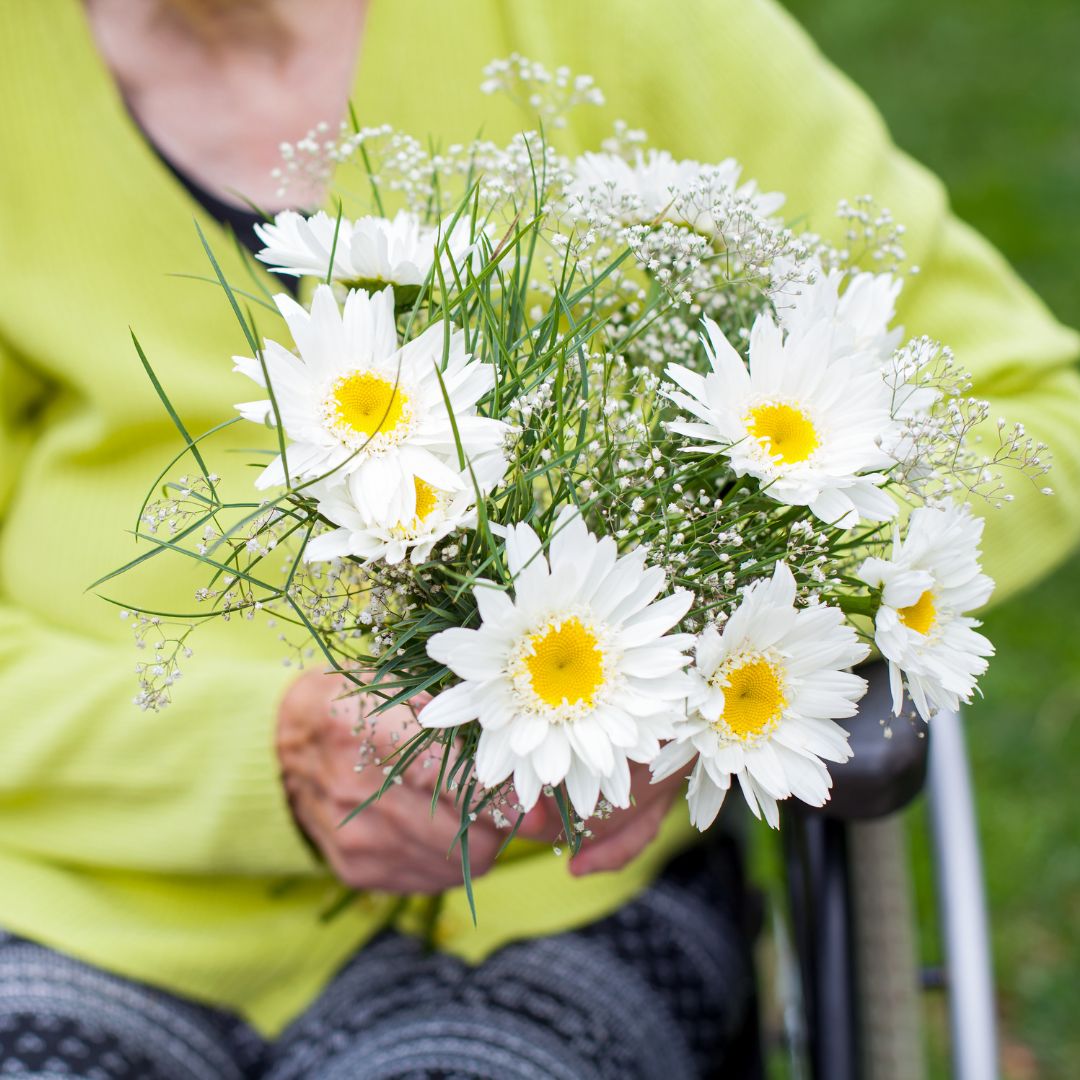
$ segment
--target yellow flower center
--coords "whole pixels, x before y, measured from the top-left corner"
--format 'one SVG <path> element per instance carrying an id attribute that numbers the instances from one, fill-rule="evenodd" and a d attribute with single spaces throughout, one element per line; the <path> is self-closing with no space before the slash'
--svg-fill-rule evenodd
<path id="1" fill-rule="evenodd" d="M 813 424 L 804 411 L 794 406 L 770 402 L 751 409 L 746 421 L 748 433 L 760 443 L 770 456 L 787 465 L 803 462 L 808 459 L 819 446 L 819 440 Z"/>
<path id="2" fill-rule="evenodd" d="M 415 503 L 415 512 L 411 521 L 399 521 L 395 527 L 407 537 L 414 538 L 421 530 L 426 519 L 437 506 L 438 498 L 437 490 L 425 481 L 414 475 Z"/>
<path id="3" fill-rule="evenodd" d="M 418 476 L 414 476 L 416 519 L 422 523 L 434 509 L 437 503 L 436 489 Z"/>
<path id="4" fill-rule="evenodd" d="M 531 653 L 524 658 L 533 691 L 546 704 L 552 706 L 583 703 L 591 707 L 594 694 L 604 682 L 603 654 L 595 634 L 574 616 L 557 625 L 551 625 L 530 637 L 528 643 Z"/>
<path id="5" fill-rule="evenodd" d="M 338 380 L 331 393 L 333 419 L 336 424 L 369 438 L 381 433 L 393 433 L 408 418 L 409 406 L 408 396 L 390 380 L 370 372 L 355 372 Z"/>
<path id="6" fill-rule="evenodd" d="M 936 615 L 936 611 L 931 590 L 926 590 L 914 604 L 898 609 L 898 615 L 902 623 L 911 629 L 922 635 L 927 634 L 933 625 Z"/>
<path id="7" fill-rule="evenodd" d="M 729 672 L 721 685 L 724 695 L 724 710 L 719 722 L 735 737 L 743 741 L 749 741 L 766 732 L 780 717 L 787 703 L 783 691 L 783 682 L 775 666 L 763 657 L 747 661 Z"/>

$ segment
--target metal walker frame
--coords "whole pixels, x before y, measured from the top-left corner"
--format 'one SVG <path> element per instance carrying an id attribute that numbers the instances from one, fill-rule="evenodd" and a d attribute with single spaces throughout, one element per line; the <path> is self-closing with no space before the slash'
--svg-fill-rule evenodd
<path id="1" fill-rule="evenodd" d="M 945 962 L 943 982 L 948 998 L 953 1076 L 958 1080 L 995 1080 L 999 1073 L 987 912 L 972 787 L 960 716 L 941 712 L 928 728 L 893 722 L 891 739 L 883 737 L 881 723 L 890 713 L 885 665 L 877 665 L 858 717 L 847 722 L 855 751 L 852 761 L 834 769 L 834 797 L 821 812 L 800 808 L 787 811 L 782 825 L 788 906 L 802 1004 L 787 1024 L 796 1076 L 807 1073 L 814 1080 L 920 1080 L 925 1074 L 920 1027 L 922 977 L 917 964 L 917 928 L 911 902 L 902 810 L 926 786 L 935 870 L 935 887 Z"/>

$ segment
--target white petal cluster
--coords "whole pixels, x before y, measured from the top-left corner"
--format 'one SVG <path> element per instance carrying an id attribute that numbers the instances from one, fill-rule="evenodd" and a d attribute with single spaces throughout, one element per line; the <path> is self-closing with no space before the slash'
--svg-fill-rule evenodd
<path id="1" fill-rule="evenodd" d="M 337 527 L 308 541 L 304 554 L 306 561 L 324 561 L 347 556 L 366 562 L 381 560 L 391 565 L 401 563 L 408 554 L 414 564 L 425 562 L 436 544 L 454 532 L 475 527 L 477 487 L 483 495 L 497 484 L 504 472 L 506 463 L 501 454 L 490 454 L 482 458 L 472 473 L 463 472 L 458 475 L 459 488 L 452 490 L 438 489 L 415 476 L 411 500 L 407 487 L 402 490 L 402 498 L 393 502 L 397 509 L 366 504 L 359 473 L 313 485 L 310 493 L 317 499 L 319 514 Z"/>
<path id="2" fill-rule="evenodd" d="M 647 566 L 641 549 L 619 557 L 613 538 L 592 535 L 572 507 L 556 520 L 546 559 L 535 531 L 524 523 L 508 528 L 504 554 L 513 582 L 513 595 L 486 581 L 474 590 L 480 621 L 478 629 L 452 628 L 430 638 L 427 653 L 464 680 L 435 697 L 420 714 L 421 725 L 445 729 L 477 721 L 481 728 L 475 769 L 481 785 L 495 787 L 512 775 L 519 802 L 527 810 L 535 804 L 543 786 L 564 783 L 576 812 L 584 819 L 593 813 L 601 793 L 616 808 L 630 805 L 630 761 L 651 762 L 683 710 L 689 683 L 684 671 L 693 637 L 668 633 L 688 611 L 693 595 L 681 589 L 657 601 L 667 579 L 663 569 Z"/>
<path id="3" fill-rule="evenodd" d="M 777 193 L 760 193 L 754 180 L 740 184 L 741 165 L 729 158 L 717 164 L 675 159 L 668 151 L 654 149 L 644 152 L 638 149 L 632 160 L 610 153 L 585 153 L 574 162 L 574 178 L 566 190 L 570 197 L 625 224 L 638 224 L 664 219 L 708 233 L 715 231 L 715 223 L 706 202 L 717 202 L 733 197 L 743 202 L 763 217 L 773 213 L 783 204 L 784 197 Z"/>
<path id="4" fill-rule="evenodd" d="M 983 522 L 964 507 L 950 505 L 945 508 L 921 507 L 912 512 L 903 541 L 895 534 L 891 559 L 869 558 L 861 565 L 857 576 L 872 587 L 882 589 L 881 604 L 875 618 L 875 643 L 889 663 L 895 713 L 902 709 L 904 683 L 921 717 L 927 721 L 940 709 L 955 710 L 961 701 L 969 701 L 993 651 L 991 643 L 974 629 L 980 624 L 965 614 L 987 603 L 995 583 L 981 571 L 979 560 Z"/>
<path id="5" fill-rule="evenodd" d="M 773 297 L 779 324 L 790 335 L 804 334 L 819 323 L 826 323 L 832 330 L 831 349 L 833 355 L 858 354 L 881 370 L 902 340 L 903 327 L 891 327 L 903 281 L 894 275 L 859 272 L 849 276 L 837 268 L 826 272 L 819 267 L 813 267 L 813 281 L 788 284 Z"/>
<path id="6" fill-rule="evenodd" d="M 795 608 L 796 584 L 788 566 L 778 562 L 772 578 L 752 583 L 722 630 L 709 626 L 697 639 L 695 664 L 689 673 L 694 683 L 688 718 L 678 723 L 676 740 L 666 745 L 651 766 L 656 781 L 674 774 L 696 759 L 689 783 L 688 799 L 692 823 L 703 831 L 714 821 L 735 776 L 752 811 L 776 828 L 779 820 L 777 802 L 791 796 L 816 807 L 827 801 L 832 782 L 824 761 L 842 762 L 851 756 L 847 733 L 834 719 L 853 716 L 867 682 L 845 670 L 869 654 L 839 610 L 825 605 Z"/>
<path id="7" fill-rule="evenodd" d="M 451 230 L 448 223 L 441 229 L 423 224 L 416 214 L 401 210 L 392 219 L 370 215 L 353 220 L 335 218 L 321 211 L 309 217 L 288 209 L 277 214 L 272 224 L 255 225 L 256 234 L 266 246 L 256 256 L 276 273 L 298 277 L 307 275 L 373 291 L 389 285 L 398 290 L 418 287 L 428 279 L 437 253 L 444 243 L 454 264 L 460 267 L 470 252 L 469 222 L 462 217 Z M 451 275 L 448 257 L 444 272 Z"/>
<path id="8" fill-rule="evenodd" d="M 933 385 L 920 385 L 920 366 L 911 364 L 911 353 L 897 353 L 903 334 L 903 327 L 891 327 L 903 281 L 893 274 L 860 272 L 849 275 L 837 268 L 826 272 L 812 262 L 802 273 L 809 271 L 812 281 L 782 281 L 790 267 L 786 265 L 775 268 L 782 282 L 772 298 L 779 323 L 787 333 L 797 336 L 822 323 L 830 327 L 830 350 L 833 355 L 849 355 L 860 358 L 874 371 L 882 373 L 890 389 L 892 418 L 904 422 L 926 416 L 942 396 Z M 909 434 L 898 426 L 882 434 L 882 447 L 893 459 L 909 461 L 913 450 Z"/>
<path id="9" fill-rule="evenodd" d="M 432 521 L 432 529 L 467 512 L 457 494 L 473 495 L 474 485 L 458 463 L 458 441 L 472 470 L 492 483 L 502 474 L 506 423 L 477 415 L 477 403 L 494 385 L 493 368 L 466 354 L 463 334 L 452 329 L 447 346 L 441 321 L 402 346 L 398 342 L 391 289 L 373 295 L 350 290 L 341 310 L 329 285 L 317 289 L 309 312 L 284 294 L 274 298 L 296 342 L 299 356 L 274 341 L 266 341 L 261 360 L 236 356 L 234 368 L 265 388 L 268 375 L 284 432 L 289 479 L 295 481 L 327 479 L 328 486 L 314 489 L 326 498 L 336 522 L 358 538 L 367 529 L 377 526 L 380 536 L 400 525 L 420 544 L 433 540 L 431 531 L 415 528 L 417 500 L 436 499 L 441 511 Z M 261 424 L 275 423 L 274 405 L 266 399 L 236 405 L 244 418 Z M 257 478 L 256 487 L 263 489 L 286 482 L 285 462 L 278 456 Z M 321 540 L 313 550 L 340 553 L 342 537 Z M 365 541 L 353 554 L 369 556 L 373 545 Z"/>
<path id="10" fill-rule="evenodd" d="M 820 320 L 804 332 L 786 335 L 767 314 L 756 319 L 749 342 L 749 368 L 713 321 L 706 319 L 704 343 L 713 370 L 704 377 L 680 365 L 670 365 L 665 373 L 680 389 L 665 389 L 666 396 L 697 419 L 693 422 L 674 421 L 671 429 L 701 443 L 703 451 L 724 453 L 737 475 L 754 475 L 770 497 L 789 505 L 806 505 L 822 521 L 845 529 L 864 521 L 885 521 L 896 515 L 896 503 L 881 487 L 893 458 L 881 448 L 897 424 L 890 412 L 890 393 L 880 373 L 865 363 L 860 353 L 832 353 L 833 326 Z"/>

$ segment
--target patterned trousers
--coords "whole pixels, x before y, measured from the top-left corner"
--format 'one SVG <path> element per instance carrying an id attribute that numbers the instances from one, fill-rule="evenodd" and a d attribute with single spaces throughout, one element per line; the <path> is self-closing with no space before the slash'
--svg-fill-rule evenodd
<path id="1" fill-rule="evenodd" d="M 0 1077 L 106 1080 L 509 1080 L 679 1080 L 745 1074 L 721 1066 L 735 1033 L 744 1030 L 753 990 L 739 866 L 732 845 L 696 849 L 676 860 L 649 890 L 610 917 L 576 931 L 509 945 L 475 968 L 447 955 L 426 952 L 415 939 L 387 932 L 358 952 L 307 1011 L 271 1044 L 233 1015 L 104 972 L 25 940 L 0 932 Z"/>

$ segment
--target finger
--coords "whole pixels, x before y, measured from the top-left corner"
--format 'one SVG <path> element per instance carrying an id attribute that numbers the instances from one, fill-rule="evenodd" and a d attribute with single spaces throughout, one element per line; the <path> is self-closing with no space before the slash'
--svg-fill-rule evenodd
<path id="1" fill-rule="evenodd" d="M 423 892 L 436 891 L 440 888 L 453 888 L 463 885 L 462 852 L 460 841 L 454 841 L 451 847 L 432 848 L 421 835 L 402 838 L 393 852 L 387 852 L 387 859 L 396 865 L 400 874 L 407 874 L 424 883 Z M 494 864 L 499 845 L 496 837 L 486 830 L 474 826 L 469 831 L 468 853 L 471 879 L 478 879 L 488 873 Z"/>
<path id="2" fill-rule="evenodd" d="M 556 809 L 546 800 L 541 800 L 530 810 L 526 813 L 517 829 L 516 835 L 524 839 L 539 841 L 554 842 L 562 830 L 562 823 L 561 818 Z"/>
<path id="3" fill-rule="evenodd" d="M 431 695 L 421 694 L 410 700 L 384 712 L 369 716 L 365 719 L 364 734 L 371 749 L 374 762 L 385 767 L 400 768 L 402 761 L 408 758 L 408 764 L 399 773 L 405 783 L 420 787 L 430 792 L 438 781 L 444 759 L 454 749 L 431 735 L 423 749 L 417 751 L 412 742 L 422 730 L 416 718 L 417 711 Z"/>
<path id="4" fill-rule="evenodd" d="M 340 822 L 340 818 L 334 819 L 334 804 L 320 784 L 310 778 L 302 776 L 293 776 L 285 778 L 284 787 L 295 820 L 305 834 L 321 848 L 332 834 Z"/>
<path id="5" fill-rule="evenodd" d="M 463 834 L 460 809 L 441 801 L 435 818 L 425 817 L 419 828 L 414 827 L 412 838 L 422 850 L 418 853 L 428 862 L 435 863 L 441 860 L 448 860 L 452 870 L 454 886 L 463 882 L 460 871 L 462 837 L 466 834 L 471 873 L 474 878 L 483 876 L 491 869 L 507 835 L 506 830 L 497 826 L 489 815 L 483 813 L 470 822 Z"/>
<path id="6" fill-rule="evenodd" d="M 672 800 L 672 795 L 661 790 L 647 790 L 636 795 L 634 802 L 630 807 L 616 810 L 603 819 L 593 819 L 587 824 L 592 835 L 589 842 L 593 846 L 614 836 L 630 826 L 639 816 L 649 811 L 657 804 L 661 804 L 666 808 Z"/>
<path id="7" fill-rule="evenodd" d="M 476 843 L 481 836 L 490 837 L 485 843 L 498 845 L 501 834 L 488 814 L 479 815 L 475 820 L 463 822 L 461 806 L 457 805 L 449 795 L 436 800 L 433 813 L 430 795 L 404 784 L 383 797 L 383 808 L 400 834 L 417 843 L 434 859 L 444 858 L 446 854 L 455 844 L 464 824 L 468 824 L 471 842 Z"/>
<path id="8" fill-rule="evenodd" d="M 415 821 L 412 833 L 404 833 L 380 814 L 378 818 L 356 819 L 338 828 L 318 818 L 304 823 L 305 830 L 323 854 L 329 867 L 338 879 L 351 888 L 383 890 L 398 893 L 412 892 L 428 894 L 462 885 L 461 849 L 442 842 L 434 847 L 424 831 L 427 821 Z M 469 844 L 470 872 L 474 879 L 480 878 L 492 868 L 498 846 L 494 838 L 474 828 Z"/>
<path id="9" fill-rule="evenodd" d="M 346 886 L 356 890 L 385 892 L 395 894 L 420 894 L 429 895 L 441 891 L 447 887 L 448 875 L 436 876 L 429 871 L 421 871 L 411 864 L 403 864 L 382 855 L 346 855 L 339 852 L 328 853 L 327 860 L 335 876 Z"/>
<path id="10" fill-rule="evenodd" d="M 624 827 L 605 836 L 586 841 L 577 855 L 572 858 L 569 865 L 572 875 L 581 876 L 598 872 L 619 870 L 634 858 L 655 838 L 667 809 L 666 803 L 655 803 L 634 812 Z"/>
<path id="11" fill-rule="evenodd" d="M 621 869 L 637 856 L 656 835 L 657 827 L 646 816 L 635 818 L 633 824 L 606 838 L 586 843 L 568 865 L 573 876 L 583 876 L 594 873 L 615 871 Z"/>
<path id="12" fill-rule="evenodd" d="M 453 752 L 453 748 L 438 742 L 432 742 L 419 753 L 402 774 L 404 781 L 414 787 L 422 789 L 430 795 L 440 780 L 440 775 L 445 776 L 449 769 L 449 762 L 445 771 L 442 766 L 446 754 Z"/>
<path id="13" fill-rule="evenodd" d="M 327 747 L 324 768 L 331 778 L 331 786 L 336 797 L 359 801 L 385 786 L 392 770 L 399 769 L 387 788 L 387 794 L 405 784 L 421 788 L 430 793 L 438 778 L 441 755 L 438 747 L 423 751 L 404 768 L 400 770 L 400 756 L 395 752 L 415 733 L 393 718 L 387 721 L 381 716 L 376 727 L 366 722 L 360 734 L 343 734 Z"/>
<path id="14" fill-rule="evenodd" d="M 505 839 L 504 831 L 496 828 L 492 823 L 480 821 L 471 827 L 468 833 L 470 865 L 474 877 L 486 874 L 493 866 Z"/>
<path id="15" fill-rule="evenodd" d="M 328 699 L 326 708 L 327 716 L 349 729 L 354 730 L 361 720 L 363 712 L 364 694 L 356 685 L 342 677 L 336 677 L 332 683 L 328 683 L 327 690 Z"/>
<path id="16" fill-rule="evenodd" d="M 407 704 L 412 714 L 413 718 L 418 720 L 419 714 L 422 710 L 432 699 L 433 695 L 427 691 L 423 691 L 408 700 Z"/>

